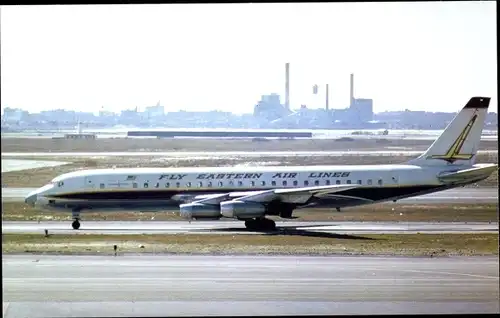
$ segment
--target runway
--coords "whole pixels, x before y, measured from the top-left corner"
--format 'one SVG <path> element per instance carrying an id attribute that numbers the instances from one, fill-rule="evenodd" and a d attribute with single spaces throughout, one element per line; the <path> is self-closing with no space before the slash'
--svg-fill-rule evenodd
<path id="1" fill-rule="evenodd" d="M 239 256 L 95 256 L 3 255 L 3 285 L 4 317 L 159 316 L 222 316 L 303 315 L 404 314 L 499 313 L 499 302 L 498 258 L 486 257 L 428 258 L 374 257 Z"/>
<path id="2" fill-rule="evenodd" d="M 395 203 L 391 202 L 386 204 L 435 204 L 452 203 L 456 204 L 465 203 L 498 203 L 498 188 L 458 188 L 429 194 L 412 198 L 401 200 Z M 23 202 L 26 195 L 37 188 L 2 188 L 2 202 Z"/>
<path id="3" fill-rule="evenodd" d="M 45 229 L 54 234 L 105 234 L 110 235 L 139 234 L 202 234 L 251 235 L 258 234 L 262 236 L 262 232 L 247 231 L 242 221 L 231 220 L 223 221 L 194 221 L 190 223 L 186 221 L 86 221 L 83 217 L 80 230 L 72 230 L 70 221 L 51 221 L 47 222 L 17 221 L 7 221 L 2 223 L 2 233 L 43 234 Z M 327 221 L 323 222 L 277 221 L 277 232 L 284 231 L 293 235 L 293 231 L 343 234 L 399 234 L 430 233 L 436 234 L 449 233 L 498 233 L 498 222 L 475 222 L 471 223 L 459 222 L 442 222 L 438 223 L 422 222 L 365 222 Z"/>
<path id="4" fill-rule="evenodd" d="M 30 160 L 8 159 L 2 159 L 1 162 L 2 168 L 2 173 L 6 172 L 19 171 L 30 169 L 50 167 L 53 167 L 68 164 L 70 162 L 49 161 L 35 160 Z"/>
<path id="5" fill-rule="evenodd" d="M 2 153 L 2 157 L 103 157 L 118 156 L 122 157 L 133 156 L 150 156 L 173 157 L 183 159 L 189 159 L 189 157 L 206 158 L 222 157 L 229 159 L 228 157 L 242 157 L 246 158 L 259 157 L 289 157 L 293 156 L 298 157 L 325 156 L 407 156 L 416 156 L 422 154 L 424 151 L 397 151 L 393 150 L 377 151 L 355 151 L 350 150 L 346 151 L 215 151 L 205 152 L 195 151 L 187 152 L 189 151 L 148 152 L 143 152 L 139 151 L 135 152 L 39 152 L 35 153 L 11 152 L 6 152 Z M 477 154 L 498 155 L 498 150 L 479 150 Z"/>

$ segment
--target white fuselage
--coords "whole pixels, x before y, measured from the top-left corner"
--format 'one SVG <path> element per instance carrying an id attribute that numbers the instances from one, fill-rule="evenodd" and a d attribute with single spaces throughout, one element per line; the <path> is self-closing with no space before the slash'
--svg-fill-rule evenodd
<path id="1" fill-rule="evenodd" d="M 346 165 L 342 166 L 330 166 L 244 167 L 148 168 L 127 168 L 78 171 L 62 175 L 52 180 L 50 184 L 34 192 L 31 197 L 37 197 L 37 205 L 47 208 L 91 210 L 156 208 L 160 209 L 178 205 L 198 195 L 214 193 L 258 191 L 272 189 L 298 188 L 331 185 L 358 185 L 352 200 L 337 201 L 332 207 L 350 206 L 397 199 L 440 190 L 443 185 L 436 177 L 439 172 L 447 170 L 440 167 L 423 167 L 411 165 Z M 327 197 L 315 203 L 316 206 L 329 206 L 329 201 Z"/>

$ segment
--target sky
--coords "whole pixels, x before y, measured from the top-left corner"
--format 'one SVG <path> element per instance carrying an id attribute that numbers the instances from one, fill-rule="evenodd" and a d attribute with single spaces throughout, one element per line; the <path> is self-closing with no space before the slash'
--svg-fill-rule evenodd
<path id="1" fill-rule="evenodd" d="M 290 62 L 290 105 L 293 110 L 305 104 L 310 108 L 325 107 L 324 87 L 328 82 L 330 90 L 330 108 L 342 109 L 349 106 L 349 75 L 354 72 L 354 96 L 360 98 L 372 98 L 375 112 L 410 109 L 415 110 L 457 112 L 473 96 L 492 96 L 490 111 L 497 111 L 496 1 L 345 3 L 203 4 L 0 6 L 1 35 L 1 106 L 19 108 L 32 112 L 60 108 L 96 112 L 102 109 L 115 112 L 136 107 L 141 110 L 158 102 L 168 110 L 206 111 L 214 109 L 236 113 L 250 113 L 263 94 L 278 93 L 284 103 L 285 81 L 285 63 Z M 312 95 L 314 83 L 319 85 L 319 95 Z"/>

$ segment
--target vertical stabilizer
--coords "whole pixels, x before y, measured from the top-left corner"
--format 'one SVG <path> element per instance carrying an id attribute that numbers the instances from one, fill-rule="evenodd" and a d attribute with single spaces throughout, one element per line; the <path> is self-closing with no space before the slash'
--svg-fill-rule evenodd
<path id="1" fill-rule="evenodd" d="M 490 97 L 472 97 L 460 112 L 455 117 L 445 129 L 442 133 L 427 150 L 427 151 L 417 158 L 409 161 L 408 164 L 423 165 L 474 165 L 476 156 L 485 122 L 485 119 L 490 101 Z"/>

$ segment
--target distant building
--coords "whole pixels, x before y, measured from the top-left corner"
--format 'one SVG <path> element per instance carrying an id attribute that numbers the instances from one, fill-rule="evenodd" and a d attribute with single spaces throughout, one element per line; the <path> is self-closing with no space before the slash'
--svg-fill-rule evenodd
<path id="1" fill-rule="evenodd" d="M 129 124 L 137 121 L 138 119 L 139 121 L 139 116 L 137 111 L 137 107 L 134 109 L 121 111 L 120 118 L 122 123 L 127 124 Z"/>
<path id="2" fill-rule="evenodd" d="M 369 122 L 373 120 L 373 100 L 371 99 L 356 98 L 350 108 L 351 116 L 350 116 L 353 121 L 360 122 Z"/>
<path id="3" fill-rule="evenodd" d="M 147 118 L 161 117 L 165 115 L 165 113 L 164 106 L 160 106 L 160 101 L 158 101 L 157 105 L 153 106 L 149 106 L 145 108 L 145 111 Z"/>
<path id="4" fill-rule="evenodd" d="M 18 122 L 26 120 L 29 116 L 29 112 L 21 109 L 18 109 L 8 107 L 4 109 L 4 113 L 2 117 L 2 121 L 9 122 Z"/>
<path id="5" fill-rule="evenodd" d="M 281 104 L 280 99 L 280 95 L 273 93 L 269 95 L 263 95 L 261 99 L 258 103 L 254 108 L 254 117 L 264 121 L 268 122 L 287 116 L 290 112 L 285 106 Z"/>

